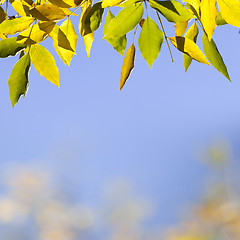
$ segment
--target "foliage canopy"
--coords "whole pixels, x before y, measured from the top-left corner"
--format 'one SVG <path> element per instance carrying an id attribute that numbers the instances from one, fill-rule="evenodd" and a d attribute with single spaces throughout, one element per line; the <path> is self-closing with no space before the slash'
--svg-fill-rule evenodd
<path id="1" fill-rule="evenodd" d="M 173 44 L 183 55 L 183 61 L 186 72 L 193 59 L 201 63 L 212 65 L 230 81 L 231 81 L 224 61 L 212 37 L 215 29 L 219 26 L 229 24 L 236 27 L 240 27 L 240 0 L 184 0 L 183 4 L 175 0 L 104 0 L 94 3 L 90 0 L 0 0 L 0 57 L 5 58 L 9 56 L 14 56 L 19 53 L 19 58 L 14 67 L 8 81 L 10 98 L 13 107 L 18 101 L 21 95 L 26 95 L 29 83 L 28 76 L 31 63 L 41 75 L 54 84 L 59 86 L 59 72 L 54 59 L 50 52 L 39 43 L 51 37 L 55 50 L 65 65 L 69 65 L 76 52 L 76 47 L 78 39 L 76 28 L 84 40 L 86 51 L 89 57 L 94 37 L 94 32 L 101 26 L 104 10 L 107 10 L 104 26 L 104 38 L 118 52 L 122 55 L 126 52 L 122 67 L 120 81 L 121 90 L 134 67 L 135 53 L 135 32 L 140 31 L 138 39 L 138 47 L 143 57 L 151 68 L 160 52 L 163 42 L 168 45 Z M 164 17 L 169 22 L 174 23 L 175 31 L 175 36 L 167 37 L 161 18 Z M 202 41 L 203 51 L 197 46 L 198 30 L 202 31 Z M 127 51 L 127 34 L 133 30 L 132 43 Z M 72 16 L 78 16 L 78 11 L 80 16 L 78 26 L 74 26 L 71 20 Z M 115 16 L 111 11 L 111 7 L 121 7 L 119 13 Z M 157 14 L 157 22 L 151 18 L 151 14 Z M 8 13 L 14 11 L 14 16 Z M 147 16 L 143 18 L 144 11 Z"/>

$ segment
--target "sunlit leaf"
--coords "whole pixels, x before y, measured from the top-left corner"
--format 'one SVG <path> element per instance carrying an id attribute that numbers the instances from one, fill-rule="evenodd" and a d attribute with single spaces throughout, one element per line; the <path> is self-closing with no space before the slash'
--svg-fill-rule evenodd
<path id="1" fill-rule="evenodd" d="M 10 0 L 12 6 L 17 13 L 18 14 L 21 16 L 30 16 L 29 9 L 29 7 L 27 5 L 23 4 L 24 3 L 20 0 Z"/>
<path id="2" fill-rule="evenodd" d="M 62 8 L 71 8 L 76 7 L 84 0 L 50 0 L 48 1 L 55 5 Z"/>
<path id="3" fill-rule="evenodd" d="M 188 29 L 188 30 L 185 35 L 185 38 L 187 38 L 195 42 L 196 44 L 198 34 L 199 32 L 196 22 Z M 188 69 L 192 61 L 192 58 L 187 54 L 183 53 L 183 60 L 185 71 L 185 73 Z"/>
<path id="4" fill-rule="evenodd" d="M 102 3 L 102 7 L 104 8 L 108 7 L 115 6 L 119 5 L 120 3 L 124 1 L 125 0 L 103 0 Z"/>
<path id="5" fill-rule="evenodd" d="M 225 21 L 230 24 L 237 27 L 240 27 L 240 1 L 236 0 L 218 0 L 218 5 L 222 16 Z"/>
<path id="6" fill-rule="evenodd" d="M 30 49 L 30 58 L 35 68 L 38 72 L 41 75 L 54 84 L 58 86 L 59 86 L 59 72 L 54 59 L 50 52 L 45 48 L 42 46 L 38 44 L 34 44 L 36 45 L 32 45 Z"/>
<path id="7" fill-rule="evenodd" d="M 151 68 L 153 63 L 157 57 L 160 52 L 161 47 L 163 40 L 163 35 L 162 31 L 158 28 L 157 24 L 148 16 L 144 22 L 138 41 L 140 50 L 142 55 Z"/>
<path id="8" fill-rule="evenodd" d="M 124 54 L 127 42 L 126 33 L 125 35 L 118 37 L 108 37 L 106 38 L 107 42 L 111 44 L 114 49 L 122 55 Z M 104 35 L 106 35 L 108 26 L 111 20 L 115 17 L 109 9 L 108 13 L 105 20 L 104 29 Z"/>
<path id="9" fill-rule="evenodd" d="M 221 73 L 230 81 L 231 81 L 228 73 L 227 68 L 223 60 L 213 39 L 211 39 L 210 43 L 205 33 L 203 33 L 202 41 L 203 45 L 204 52 L 206 55 L 210 63 Z"/>
<path id="10" fill-rule="evenodd" d="M 130 31 L 138 24 L 142 17 L 144 10 L 142 3 L 137 3 L 121 10 L 115 18 L 113 18 L 109 24 L 105 37 L 118 37 L 123 35 L 129 32 Z"/>
<path id="11" fill-rule="evenodd" d="M 180 51 L 184 53 L 189 55 L 192 58 L 199 62 L 210 65 L 206 58 L 202 52 L 199 48 L 194 42 L 195 41 L 190 40 L 190 39 L 179 36 L 175 36 L 177 37 L 171 37 L 169 38 L 173 45 Z"/>
<path id="12" fill-rule="evenodd" d="M 27 54 L 20 58 L 16 64 L 14 66 L 11 74 L 8 80 L 9 89 L 9 93 L 12 106 L 14 107 L 15 105 L 18 101 L 21 95 L 25 95 L 27 91 L 28 85 L 28 75 L 30 67 L 30 58 L 28 52 Z"/>
<path id="13" fill-rule="evenodd" d="M 55 5 L 51 4 L 41 4 L 43 5 L 38 5 L 30 10 L 31 15 L 36 18 L 42 21 L 46 21 L 57 20 L 63 19 L 66 15 L 64 11 L 62 9 Z"/>
<path id="14" fill-rule="evenodd" d="M 174 26 L 176 27 L 175 34 L 177 36 L 182 36 L 185 32 L 187 28 L 188 24 L 188 21 L 184 21 L 182 22 L 177 22 Z"/>
<path id="15" fill-rule="evenodd" d="M 32 17 L 20 17 L 22 18 L 17 18 L 10 20 L 8 19 L 4 21 L 0 24 L 0 34 L 3 35 L 12 35 L 18 32 L 20 32 L 26 29 L 31 25 L 34 20 L 34 18 Z"/>
<path id="16" fill-rule="evenodd" d="M 211 40 L 213 33 L 217 25 L 216 22 L 216 18 L 218 14 L 218 12 L 216 6 L 216 1 L 218 0 L 201 0 L 200 8 L 201 10 L 201 21 L 205 31 L 208 37 L 209 41 Z"/>
<path id="17" fill-rule="evenodd" d="M 169 21 L 174 23 L 187 21 L 194 17 L 185 7 L 175 0 L 165 1 L 149 0 L 149 2 L 150 6 L 158 11 Z"/>
<path id="18" fill-rule="evenodd" d="M 89 33 L 89 34 L 83 36 L 85 48 L 87 53 L 88 57 L 90 57 L 90 53 L 92 45 L 94 39 L 94 35 L 93 33 Z"/>
<path id="19" fill-rule="evenodd" d="M 223 18 L 220 12 L 219 11 L 216 19 L 216 21 L 217 25 L 221 26 L 227 24 L 228 24 Z"/>
<path id="20" fill-rule="evenodd" d="M 187 2 L 191 7 L 191 8 L 195 14 L 199 17 L 200 17 L 200 10 L 199 12 L 200 8 L 200 0 L 185 0 L 182 2 Z"/>
<path id="21" fill-rule="evenodd" d="M 134 42 L 129 48 L 126 53 L 123 63 L 121 72 L 120 85 L 120 90 L 122 89 L 130 75 L 131 72 L 134 67 L 135 53 L 135 49 Z"/>
<path id="22" fill-rule="evenodd" d="M 16 40 L 18 38 L 14 37 L 12 37 L 0 41 L 0 56 L 1 58 L 5 58 L 9 56 L 15 56 L 17 52 L 18 52 L 23 49 L 27 47 L 27 45 L 18 43 Z"/>

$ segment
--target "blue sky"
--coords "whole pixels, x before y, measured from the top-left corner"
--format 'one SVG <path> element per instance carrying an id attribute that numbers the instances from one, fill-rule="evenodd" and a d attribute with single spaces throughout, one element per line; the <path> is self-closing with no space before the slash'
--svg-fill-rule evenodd
<path id="1" fill-rule="evenodd" d="M 39 160 L 45 163 L 62 177 L 63 185 L 65 180 L 73 182 L 72 188 L 81 192 L 81 196 L 85 201 L 96 202 L 101 197 L 103 185 L 120 178 L 129 179 L 134 185 L 138 192 L 155 203 L 157 220 L 163 223 L 176 221 L 180 210 L 188 203 L 197 199 L 204 190 L 205 182 L 204 178 L 208 172 L 208 168 L 199 158 L 198 154 L 218 138 L 227 139 L 237 152 L 239 133 L 240 108 L 239 53 L 240 53 L 238 28 L 221 27 L 222 31 L 218 30 L 214 33 L 214 38 L 227 65 L 232 82 L 232 84 L 212 67 L 195 62 L 190 67 L 188 73 L 184 73 L 181 55 L 172 47 L 175 63 L 171 62 L 166 44 L 163 45 L 160 55 L 151 70 L 137 50 L 135 68 L 122 91 L 119 91 L 119 80 L 123 57 L 116 53 L 106 41 L 102 40 L 102 29 L 98 30 L 91 53 L 91 57 L 87 58 L 82 39 L 78 43 L 77 54 L 68 68 L 56 57 L 60 72 L 60 88 L 58 88 L 39 75 L 32 66 L 30 73 L 30 87 L 25 99 L 21 99 L 14 109 L 10 105 L 7 81 L 16 58 L 1 59 L 0 69 L 1 73 L 0 91 L 1 125 L 0 145 L 2 163 L 16 162 L 22 164 Z"/>

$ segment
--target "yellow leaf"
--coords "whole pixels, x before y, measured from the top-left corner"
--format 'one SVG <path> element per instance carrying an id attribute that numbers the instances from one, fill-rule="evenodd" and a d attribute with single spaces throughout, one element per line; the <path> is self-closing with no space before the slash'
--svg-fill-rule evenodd
<path id="1" fill-rule="evenodd" d="M 90 34 L 87 34 L 83 36 L 85 47 L 88 57 L 90 57 L 90 52 L 94 38 L 94 34 L 92 33 L 88 33 Z"/>
<path id="2" fill-rule="evenodd" d="M 62 8 L 71 8 L 76 7 L 83 1 L 81 0 L 50 0 L 48 1 L 55 5 Z"/>
<path id="3" fill-rule="evenodd" d="M 188 4 L 192 6 L 198 16 L 201 14 L 199 14 L 200 4 L 200 0 L 183 0 L 183 2 L 187 2 Z"/>
<path id="4" fill-rule="evenodd" d="M 132 44 L 127 51 L 124 59 L 121 72 L 120 85 L 120 90 L 122 89 L 125 84 L 127 80 L 130 75 L 131 72 L 134 67 L 135 53 L 135 47 L 133 42 Z"/>
<path id="5" fill-rule="evenodd" d="M 188 24 L 188 21 L 184 21 L 182 22 L 177 22 L 174 26 L 176 27 L 175 34 L 177 36 L 182 36 L 185 32 L 187 28 Z"/>
<path id="6" fill-rule="evenodd" d="M 102 3 L 102 8 L 111 7 L 112 6 L 116 6 L 123 2 L 125 0 L 103 0 Z"/>
<path id="7" fill-rule="evenodd" d="M 26 16 L 28 15 L 29 17 L 29 9 L 25 4 L 24 6 L 20 0 L 12 0 L 10 1 L 12 6 L 17 13 L 18 14 L 21 16 Z"/>
<path id="8" fill-rule="evenodd" d="M 30 10 L 31 15 L 36 18 L 42 21 L 60 20 L 64 18 L 66 15 L 62 9 L 55 5 L 51 4 L 41 4 L 43 5 L 38 5 Z"/>
<path id="9" fill-rule="evenodd" d="M 42 46 L 38 44 L 34 44 L 36 45 L 32 45 L 30 49 L 30 58 L 35 68 L 39 73 L 41 75 L 51 82 L 59 87 L 59 72 L 54 59 L 53 57 L 47 49 Z"/>
<path id="10" fill-rule="evenodd" d="M 82 13 L 80 17 L 79 26 L 79 33 L 83 36 L 84 36 L 86 32 L 90 32 L 89 29 L 86 28 L 90 26 L 86 26 L 85 21 L 88 14 L 91 10 L 91 4 L 89 1 L 87 4 L 86 2 L 82 8 Z"/>
<path id="11" fill-rule="evenodd" d="M 173 45 L 180 51 L 184 53 L 189 55 L 189 56 L 197 61 L 205 64 L 210 65 L 205 56 L 202 52 L 194 42 L 195 41 L 190 40 L 190 39 L 179 36 L 175 36 L 177 37 L 171 37 L 169 38 Z"/>
<path id="12" fill-rule="evenodd" d="M 31 25 L 34 20 L 34 18 L 32 17 L 20 17 L 22 18 L 17 18 L 10 20 L 8 19 L 3 21 L 0 25 L 0 35 L 12 35 L 18 32 L 21 32 L 26 29 Z"/>
<path id="13" fill-rule="evenodd" d="M 200 5 L 201 13 L 201 21 L 205 31 L 208 37 L 209 41 L 211 41 L 212 36 L 215 29 L 217 25 L 216 22 L 216 18 L 218 14 L 218 12 L 216 6 L 216 1 L 218 0 L 202 0 Z"/>
<path id="14" fill-rule="evenodd" d="M 237 27 L 240 27 L 240 1 L 236 0 L 218 0 L 218 4 L 220 11 L 221 14 L 224 19 L 227 23 Z"/>

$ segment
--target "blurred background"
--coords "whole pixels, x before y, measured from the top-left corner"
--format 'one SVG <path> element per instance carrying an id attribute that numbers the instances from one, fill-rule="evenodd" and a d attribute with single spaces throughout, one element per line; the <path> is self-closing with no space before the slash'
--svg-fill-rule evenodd
<path id="1" fill-rule="evenodd" d="M 78 55 L 74 57 L 70 67 L 65 67 L 51 47 L 60 71 L 60 88 L 54 86 L 31 68 L 29 92 L 12 110 L 9 98 L 7 81 L 17 57 L 1 60 L 0 103 L 1 114 L 0 137 L 1 162 L 0 169 L 0 238 L 6 240 L 24 239 L 55 240 L 103 239 L 114 240 L 132 240 L 179 239 L 183 240 L 214 239 L 239 239 L 240 222 L 239 179 L 240 98 L 239 63 L 239 34 L 236 28 L 224 26 L 214 32 L 214 38 L 229 70 L 232 84 L 212 67 L 194 62 L 185 74 L 181 55 L 172 47 L 175 63 L 172 64 L 167 47 L 163 46 L 159 56 L 151 71 L 138 51 L 136 55 L 135 68 L 121 93 L 119 89 L 120 72 L 123 59 L 105 40 L 100 40 L 103 36 L 101 27 L 96 33 L 90 58 L 86 55 L 82 39 L 78 43 Z M 174 36 L 173 29 L 167 29 L 168 34 Z M 133 36 L 130 33 L 128 47 Z M 44 44 L 51 45 L 50 39 Z M 73 21 L 78 22 L 78 16 Z"/>

